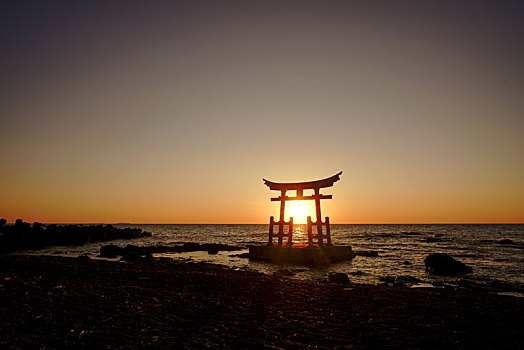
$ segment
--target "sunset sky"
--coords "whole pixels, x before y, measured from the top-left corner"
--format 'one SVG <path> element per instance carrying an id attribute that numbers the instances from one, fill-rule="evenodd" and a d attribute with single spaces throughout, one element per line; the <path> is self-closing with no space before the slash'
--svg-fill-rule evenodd
<path id="1" fill-rule="evenodd" d="M 277 181 L 306 181 L 324 178 L 342 171 L 341 180 L 325 192 L 334 198 L 323 202 L 323 210 L 333 223 L 421 223 L 524 222 L 524 1 L 27 1 L 1 1 L 0 6 L 0 144 L 2 164 L 0 175 L 0 218 L 47 222 L 215 223 L 266 223 L 270 215 L 278 216 L 278 203 L 270 203 L 270 197 L 279 195 L 263 185 L 262 178 Z"/>

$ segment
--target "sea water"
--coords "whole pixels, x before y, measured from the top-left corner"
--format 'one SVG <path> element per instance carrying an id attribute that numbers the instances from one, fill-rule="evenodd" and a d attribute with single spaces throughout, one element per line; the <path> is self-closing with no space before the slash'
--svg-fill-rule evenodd
<path id="1" fill-rule="evenodd" d="M 431 253 L 445 253 L 473 268 L 473 273 L 466 275 L 468 279 L 483 283 L 501 282 L 515 286 L 522 291 L 524 287 L 524 224 L 401 224 L 382 225 L 371 224 L 367 225 L 331 225 L 332 240 L 335 245 L 349 245 L 356 251 L 376 251 L 379 255 L 375 257 L 357 256 L 349 261 L 323 267 L 283 266 L 253 261 L 236 256 L 248 250 L 209 254 L 205 252 L 168 253 L 155 255 L 179 260 L 194 261 L 204 261 L 228 266 L 234 269 L 247 269 L 271 274 L 283 268 L 291 272 L 297 278 L 324 280 L 328 272 L 338 272 L 349 273 L 352 281 L 359 283 L 380 283 L 380 278 L 386 276 L 413 276 L 425 282 L 434 282 L 436 277 L 428 275 L 425 270 L 424 258 Z M 162 224 L 150 225 L 138 225 L 118 224 L 117 227 L 137 227 L 152 233 L 152 237 L 129 240 L 119 240 L 111 242 L 123 246 L 130 244 L 141 246 L 176 245 L 188 242 L 207 243 L 218 243 L 245 247 L 254 244 L 266 244 L 268 239 L 268 225 L 166 225 Z M 27 253 L 72 256 L 86 254 L 94 259 L 98 255 L 100 247 L 109 242 L 98 242 L 78 247 L 51 247 Z M 293 235 L 295 243 L 307 243 L 306 225 L 295 225 Z M 514 243 L 504 244 L 500 243 L 503 238 L 508 238 Z M 445 282 L 456 279 L 457 277 L 440 278 Z"/>

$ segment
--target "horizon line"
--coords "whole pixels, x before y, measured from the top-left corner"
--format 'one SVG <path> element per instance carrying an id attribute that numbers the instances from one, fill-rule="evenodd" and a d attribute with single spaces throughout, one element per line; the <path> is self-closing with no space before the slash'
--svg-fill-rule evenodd
<path id="1" fill-rule="evenodd" d="M 56 224 L 57 225 L 69 225 L 73 224 L 92 225 L 105 225 L 109 224 L 114 225 L 268 225 L 268 223 L 193 223 L 177 223 L 131 222 L 54 222 L 47 222 L 33 221 L 46 225 Z M 493 225 L 500 224 L 513 225 L 524 224 L 524 220 L 523 222 L 409 222 L 393 223 L 389 222 L 381 223 L 372 223 L 368 222 L 360 223 L 331 223 L 331 225 Z M 298 223 L 294 225 L 307 225 L 304 223 Z M 15 224 L 9 222 L 6 224 Z M 25 221 L 23 221 L 29 223 L 31 222 Z"/>

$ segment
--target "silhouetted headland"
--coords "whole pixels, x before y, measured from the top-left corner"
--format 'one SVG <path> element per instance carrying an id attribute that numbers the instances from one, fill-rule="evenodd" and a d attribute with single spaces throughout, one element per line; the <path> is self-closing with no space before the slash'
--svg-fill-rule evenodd
<path id="1" fill-rule="evenodd" d="M 46 225 L 37 222 L 30 224 L 17 219 L 14 225 L 7 225 L 6 219 L 0 219 L 0 252 L 10 252 L 18 250 L 37 249 L 49 246 L 76 246 L 88 243 L 114 240 L 119 239 L 131 239 L 151 236 L 151 233 L 144 231 L 138 228 L 117 228 L 111 225 L 94 225 L 90 226 L 82 225 L 58 225 L 54 224 Z"/>

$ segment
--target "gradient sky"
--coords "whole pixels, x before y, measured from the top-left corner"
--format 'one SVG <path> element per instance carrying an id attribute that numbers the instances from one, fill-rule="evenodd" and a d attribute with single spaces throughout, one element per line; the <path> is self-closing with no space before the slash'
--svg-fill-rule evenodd
<path id="1" fill-rule="evenodd" d="M 520 1 L 21 1 L 15 0 L 0 3 L 0 146 L 2 157 L 0 176 L 0 215 L 11 222 L 20 217 L 27 221 L 58 222 L 209 223 L 267 223 L 269 215 L 278 215 L 278 204 L 268 200 L 276 194 L 263 185 L 262 177 L 275 181 L 305 181 L 328 177 L 342 170 L 341 180 L 324 193 L 333 193 L 333 200 L 323 202 L 323 210 L 333 223 L 524 222 L 524 2 Z"/>

